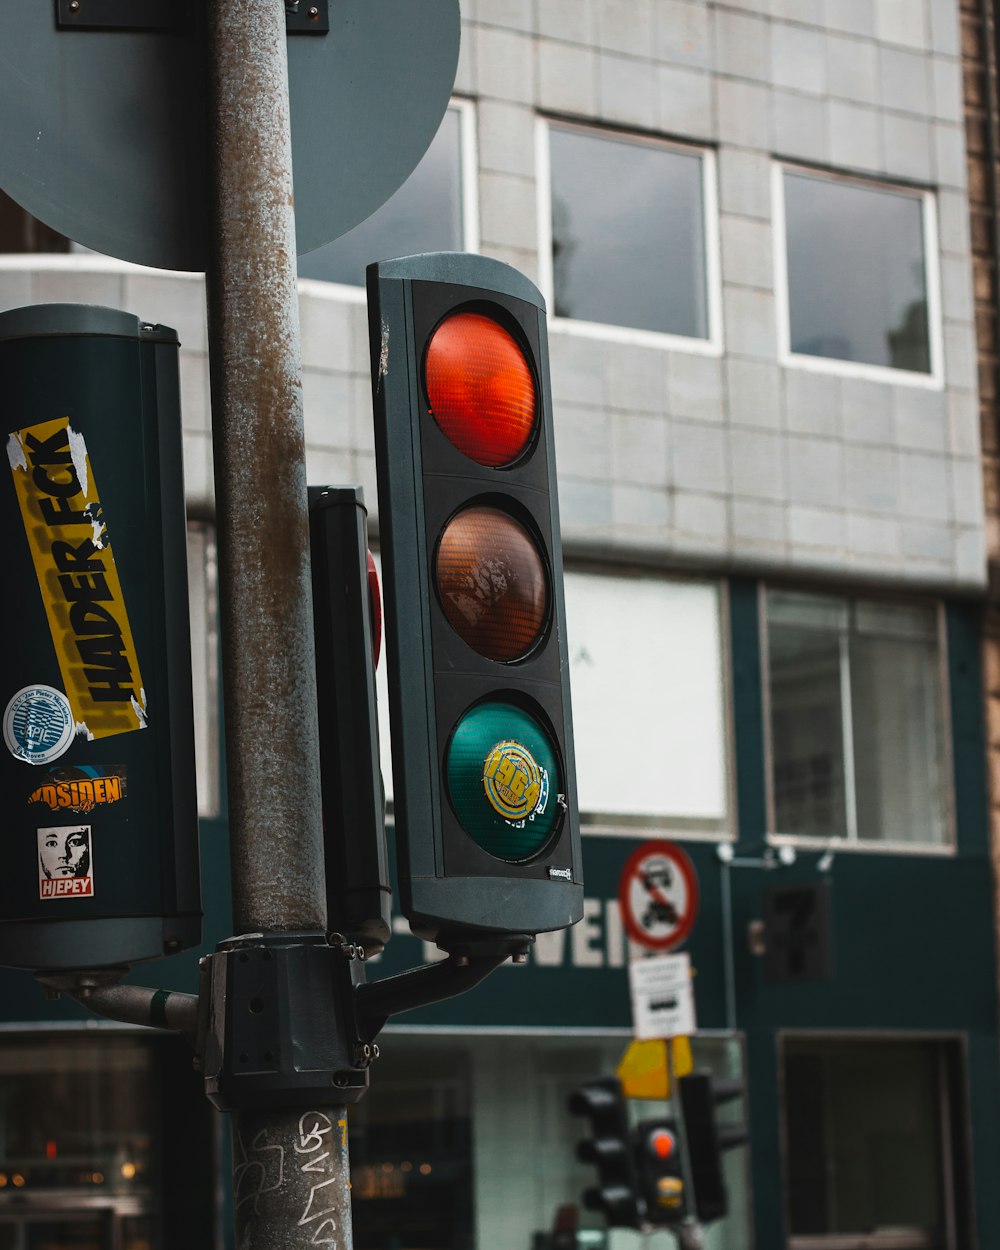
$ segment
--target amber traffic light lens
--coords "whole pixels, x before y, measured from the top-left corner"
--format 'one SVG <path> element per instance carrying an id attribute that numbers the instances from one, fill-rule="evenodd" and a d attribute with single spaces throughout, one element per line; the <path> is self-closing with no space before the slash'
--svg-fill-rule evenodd
<path id="1" fill-rule="evenodd" d="M 448 621 L 463 640 L 481 656 L 501 663 L 520 659 L 534 648 L 545 627 L 549 609 L 548 581 L 542 556 L 528 531 L 508 513 L 489 506 L 471 506 L 457 513 L 445 526 L 436 552 L 435 575 L 439 598 Z"/>
<path id="2" fill-rule="evenodd" d="M 516 461 L 528 446 L 534 427 L 537 407 L 534 377 L 524 354 L 510 333 L 489 317 L 471 312 L 459 312 L 443 320 L 433 333 L 424 360 L 425 387 L 432 416 L 451 443 L 478 464 L 489 467 L 503 467 Z"/>

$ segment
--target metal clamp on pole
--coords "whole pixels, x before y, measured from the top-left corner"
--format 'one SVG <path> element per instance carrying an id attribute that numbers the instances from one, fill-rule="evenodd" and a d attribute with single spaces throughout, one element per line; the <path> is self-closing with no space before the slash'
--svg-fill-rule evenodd
<path id="1" fill-rule="evenodd" d="M 363 1033 L 369 1040 L 377 1036 L 389 1018 L 397 1013 L 438 1002 L 465 992 L 478 984 L 507 959 L 508 955 L 505 951 L 484 956 L 472 957 L 453 955 L 443 961 L 422 966 L 373 983 L 359 984 L 356 993 L 356 1010 Z"/>
<path id="2" fill-rule="evenodd" d="M 365 978 L 360 948 L 349 945 L 330 946 L 322 933 L 246 934 L 226 941 L 205 962 L 202 979 L 208 1005 L 202 1055 L 206 1094 L 220 1110 L 257 1110 L 358 1102 L 369 1087 L 368 1067 L 378 1050 L 359 1032 L 354 990 Z"/>

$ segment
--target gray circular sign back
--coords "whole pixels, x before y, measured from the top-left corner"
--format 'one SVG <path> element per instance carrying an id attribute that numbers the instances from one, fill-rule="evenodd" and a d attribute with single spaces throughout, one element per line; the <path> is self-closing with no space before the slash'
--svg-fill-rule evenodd
<path id="1" fill-rule="evenodd" d="M 207 268 L 210 197 L 204 47 L 193 34 L 57 29 L 55 0 L 1 0 L 0 11 L 0 187 L 30 213 L 69 238 L 99 252 L 153 267 L 198 271 Z M 332 241 L 369 216 L 403 183 L 429 146 L 447 107 L 456 72 L 460 37 L 459 0 L 330 0 L 330 33 L 288 37 L 289 81 L 298 252 L 303 254 Z"/>

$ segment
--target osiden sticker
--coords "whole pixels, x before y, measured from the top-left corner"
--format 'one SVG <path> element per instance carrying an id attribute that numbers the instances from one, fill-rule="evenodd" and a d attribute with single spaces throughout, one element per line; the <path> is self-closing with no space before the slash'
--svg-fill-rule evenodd
<path id="1" fill-rule="evenodd" d="M 92 830 L 90 825 L 71 825 L 66 826 L 41 828 L 37 829 L 38 849 L 39 899 L 75 897 L 92 897 L 94 892 Z"/>
<path id="2" fill-rule="evenodd" d="M 116 803 L 127 795 L 127 770 L 123 765 L 103 766 L 80 765 L 51 770 L 42 782 L 29 795 L 27 801 L 29 805 L 46 806 L 53 811 L 87 813 L 95 808 Z"/>
<path id="3" fill-rule="evenodd" d="M 6 746 L 15 758 L 34 765 L 44 765 L 60 757 L 68 748 L 74 738 L 75 724 L 70 703 L 62 692 L 48 685 L 36 685 L 23 688 L 9 700 L 3 718 L 3 735 Z"/>
<path id="4" fill-rule="evenodd" d="M 146 726 L 146 699 L 131 629 L 105 519 L 84 438 L 62 417 L 10 433 L 7 451 L 29 548 L 67 697 L 77 731 L 91 739 L 137 730 Z"/>

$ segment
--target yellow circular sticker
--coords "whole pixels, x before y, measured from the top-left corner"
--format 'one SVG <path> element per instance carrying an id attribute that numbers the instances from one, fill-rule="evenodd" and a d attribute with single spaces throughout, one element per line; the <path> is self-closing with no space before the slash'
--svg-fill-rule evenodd
<path id="1" fill-rule="evenodd" d="M 483 783 L 486 795 L 492 807 L 507 820 L 523 820 L 536 810 L 543 795 L 544 773 L 528 749 L 514 740 L 505 740 L 495 745 L 484 762 Z"/>

